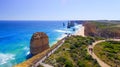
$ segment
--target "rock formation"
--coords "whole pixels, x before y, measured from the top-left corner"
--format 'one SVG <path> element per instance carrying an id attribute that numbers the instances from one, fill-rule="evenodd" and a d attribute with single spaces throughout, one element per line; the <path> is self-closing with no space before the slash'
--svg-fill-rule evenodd
<path id="1" fill-rule="evenodd" d="M 68 21 L 67 28 L 69 28 L 76 26 L 75 25 L 75 23 L 71 21 L 69 23 Z"/>
<path id="2" fill-rule="evenodd" d="M 49 44 L 48 37 L 45 33 L 41 32 L 37 32 L 33 34 L 30 42 L 30 52 L 32 55 L 36 55 L 36 54 L 40 53 L 49 48 Z"/>

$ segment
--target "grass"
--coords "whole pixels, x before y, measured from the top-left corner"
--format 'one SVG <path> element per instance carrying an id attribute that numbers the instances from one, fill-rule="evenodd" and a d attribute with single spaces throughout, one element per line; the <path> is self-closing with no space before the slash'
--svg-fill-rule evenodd
<path id="1" fill-rule="evenodd" d="M 50 56 L 50 57 L 45 60 L 45 63 L 52 65 L 55 67 L 100 67 L 96 60 L 95 59 L 91 59 L 93 58 L 87 53 L 87 46 L 93 42 L 94 40 L 93 38 L 87 37 L 76 36 L 72 36 L 68 38 L 67 39 L 63 45 L 56 51 L 55 52 L 55 53 Z"/>
<path id="2" fill-rule="evenodd" d="M 104 22 L 91 22 L 96 25 L 96 27 L 100 28 L 101 29 L 111 28 L 118 27 L 120 28 L 120 23 L 116 23 Z"/>
<path id="3" fill-rule="evenodd" d="M 97 56 L 106 63 L 113 67 L 117 67 L 116 66 L 120 67 L 120 42 L 114 41 L 106 41 L 108 42 L 103 42 L 98 44 L 94 47 L 94 51 Z"/>
<path id="4" fill-rule="evenodd" d="M 91 22 L 96 25 L 96 27 L 103 30 L 106 29 L 110 31 L 119 31 L 120 29 L 120 23 L 114 23 L 102 22 Z"/>

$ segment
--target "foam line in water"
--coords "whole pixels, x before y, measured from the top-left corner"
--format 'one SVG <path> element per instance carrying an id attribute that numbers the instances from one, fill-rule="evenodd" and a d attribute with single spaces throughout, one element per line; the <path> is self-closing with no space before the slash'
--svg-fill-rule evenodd
<path id="1" fill-rule="evenodd" d="M 59 30 L 54 30 L 55 32 L 66 33 L 71 33 L 71 31 L 67 30 L 61 30 L 57 29 Z"/>
<path id="2" fill-rule="evenodd" d="M 0 53 L 0 65 L 4 64 L 11 60 L 14 60 L 15 58 L 14 59 L 15 55 L 11 54 L 6 54 Z"/>
<path id="3" fill-rule="evenodd" d="M 68 35 L 65 34 L 62 34 L 61 36 L 56 39 L 58 40 L 60 40 Z"/>

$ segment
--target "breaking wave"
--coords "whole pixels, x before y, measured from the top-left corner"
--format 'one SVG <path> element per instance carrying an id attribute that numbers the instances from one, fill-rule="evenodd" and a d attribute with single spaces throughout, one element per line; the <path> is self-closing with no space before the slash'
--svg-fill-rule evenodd
<path id="1" fill-rule="evenodd" d="M 0 53 L 0 65 L 7 63 L 7 61 L 14 60 L 15 58 L 14 59 L 15 55 L 11 54 L 6 54 Z"/>
<path id="2" fill-rule="evenodd" d="M 61 30 L 57 29 L 59 30 L 54 30 L 55 32 L 66 33 L 71 33 L 71 31 L 67 30 Z"/>
<path id="3" fill-rule="evenodd" d="M 68 35 L 65 34 L 62 34 L 61 36 L 56 39 L 58 40 L 60 40 Z"/>

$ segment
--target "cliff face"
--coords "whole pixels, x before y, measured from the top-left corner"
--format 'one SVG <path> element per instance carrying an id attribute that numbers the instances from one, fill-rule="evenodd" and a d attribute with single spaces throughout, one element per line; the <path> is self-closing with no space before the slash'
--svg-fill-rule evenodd
<path id="1" fill-rule="evenodd" d="M 90 22 L 87 22 L 82 25 L 85 27 L 85 35 L 88 36 L 96 36 L 97 34 L 97 30 L 95 24 L 91 24 Z"/>
<path id="2" fill-rule="evenodd" d="M 116 27 L 114 23 L 114 27 L 113 24 L 107 23 L 98 23 L 100 24 L 90 22 L 86 22 L 83 24 L 85 28 L 85 35 L 88 36 L 96 36 L 108 38 L 120 38 L 120 27 Z"/>
<path id="3" fill-rule="evenodd" d="M 42 52 L 43 51 L 49 48 L 49 44 L 48 37 L 45 33 L 41 32 L 37 32 L 33 34 L 30 42 L 30 53 L 33 55 L 35 55 Z"/>
<path id="4" fill-rule="evenodd" d="M 113 29 L 109 28 L 111 29 L 104 29 L 99 31 L 99 35 L 106 38 L 120 38 L 120 29 Z"/>

